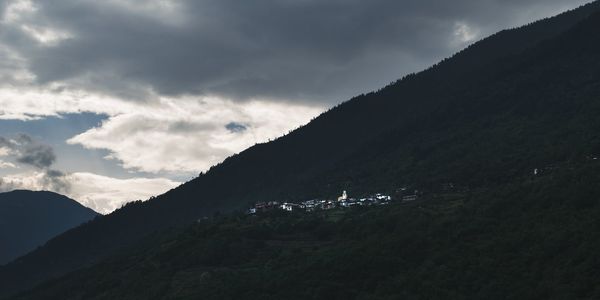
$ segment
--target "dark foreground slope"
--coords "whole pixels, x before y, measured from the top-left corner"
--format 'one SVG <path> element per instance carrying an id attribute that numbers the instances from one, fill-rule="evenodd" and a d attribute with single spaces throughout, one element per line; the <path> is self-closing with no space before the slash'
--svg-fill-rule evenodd
<path id="1" fill-rule="evenodd" d="M 403 186 L 412 186 L 431 193 L 445 183 L 451 182 L 466 189 L 482 189 L 504 185 L 536 168 L 551 168 L 554 164 L 583 160 L 600 152 L 599 87 L 600 69 L 598 17 L 586 18 L 600 9 L 600 2 L 595 2 L 575 11 L 522 28 L 503 32 L 482 41 L 425 72 L 409 76 L 377 92 L 357 97 L 320 116 L 307 125 L 276 141 L 255 146 L 213 168 L 208 172 L 178 188 L 145 203 L 132 204 L 114 213 L 58 237 L 39 250 L 7 266 L 0 269 L 0 293 L 9 293 L 93 262 L 156 230 L 179 224 L 187 224 L 204 215 L 244 208 L 251 202 L 270 200 L 294 200 L 333 196 L 345 188 L 353 194 L 380 191 L 392 192 Z"/>
<path id="2" fill-rule="evenodd" d="M 91 268 L 75 272 L 59 280 L 49 282 L 16 298 L 20 300 L 37 299 L 73 300 L 80 299 L 405 299 L 600 299 L 600 261 L 597 255 L 600 245 L 600 160 L 591 160 L 586 162 L 558 164 L 551 174 L 514 178 L 512 183 L 477 191 L 431 195 L 411 204 L 394 203 L 389 206 L 365 209 L 331 211 L 309 214 L 271 214 L 255 216 L 236 215 L 208 220 L 171 235 L 153 236 L 135 250 L 105 261 Z"/>
<path id="3" fill-rule="evenodd" d="M 0 193 L 0 265 L 8 262 L 35 249 L 53 237 L 90 220 L 97 216 L 96 212 L 83 206 L 77 202 L 64 196 L 49 192 L 36 192 L 20 190 L 6 193 Z"/>

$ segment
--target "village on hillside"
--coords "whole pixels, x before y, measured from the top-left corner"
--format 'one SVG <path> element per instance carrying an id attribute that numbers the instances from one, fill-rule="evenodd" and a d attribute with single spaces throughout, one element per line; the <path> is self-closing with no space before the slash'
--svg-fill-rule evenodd
<path id="1" fill-rule="evenodd" d="M 347 192 L 344 190 L 337 200 L 315 199 L 305 201 L 298 203 L 287 202 L 281 203 L 276 201 L 264 202 L 259 202 L 247 211 L 247 214 L 253 214 L 276 210 L 281 210 L 291 212 L 297 211 L 306 212 L 312 212 L 320 210 L 329 210 L 339 208 L 346 208 L 358 206 L 377 206 L 388 205 L 395 199 L 391 196 L 379 193 L 362 198 L 355 198 L 349 197 Z M 403 202 L 411 202 L 418 199 L 419 192 L 415 190 L 414 193 L 402 196 L 399 200 Z"/>
<path id="2" fill-rule="evenodd" d="M 310 212 L 340 208 L 347 208 L 359 206 L 380 206 L 387 205 L 394 201 L 405 203 L 409 203 L 417 200 L 424 195 L 423 191 L 410 189 L 407 187 L 398 188 L 394 197 L 381 193 L 374 194 L 361 198 L 351 198 L 345 189 L 336 200 L 328 199 L 313 199 L 297 203 L 293 202 L 280 202 L 276 201 L 262 202 L 255 203 L 253 207 L 248 209 L 246 213 L 251 215 L 263 212 L 278 210 L 293 212 Z M 426 193 L 435 197 L 464 194 L 470 190 L 468 186 L 461 185 L 450 182 L 443 182 Z M 547 164 L 547 165 L 533 169 L 531 174 L 536 177 L 550 174 L 560 168 L 558 164 Z M 596 161 L 600 159 L 594 155 L 589 155 L 585 157 L 587 161 Z"/>

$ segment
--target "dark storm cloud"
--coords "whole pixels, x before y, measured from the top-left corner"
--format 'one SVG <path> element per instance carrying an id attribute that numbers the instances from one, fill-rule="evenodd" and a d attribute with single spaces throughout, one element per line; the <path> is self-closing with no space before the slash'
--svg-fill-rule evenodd
<path id="1" fill-rule="evenodd" d="M 250 1 L 216 0 L 192 1 L 138 1 L 134 0 L 106 1 L 59 0 L 53 1 L 36 1 L 37 13 L 20 21 L 40 27 L 60 29 L 70 33 L 71 37 L 51 46 L 37 44 L 17 26 L 5 26 L 0 32 L 2 42 L 21 54 L 39 84 L 61 81 L 75 86 L 136 99 L 144 99 L 153 92 L 166 95 L 197 94 L 211 94 L 229 97 L 234 99 L 263 98 L 338 102 L 354 94 L 372 89 L 394 80 L 409 72 L 416 71 L 465 46 L 457 30 L 464 29 L 486 34 L 588 2 L 581 0 L 403 0 L 272 0 Z M 174 8 L 160 7 L 160 3 L 174 3 Z"/>

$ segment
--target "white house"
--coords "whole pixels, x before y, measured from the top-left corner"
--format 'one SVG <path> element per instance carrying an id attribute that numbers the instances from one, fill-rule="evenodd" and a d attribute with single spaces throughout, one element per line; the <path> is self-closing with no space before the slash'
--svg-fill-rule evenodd
<path id="1" fill-rule="evenodd" d="M 282 209 L 288 211 L 294 211 L 303 208 L 303 206 L 295 203 L 283 203 L 281 206 Z"/>

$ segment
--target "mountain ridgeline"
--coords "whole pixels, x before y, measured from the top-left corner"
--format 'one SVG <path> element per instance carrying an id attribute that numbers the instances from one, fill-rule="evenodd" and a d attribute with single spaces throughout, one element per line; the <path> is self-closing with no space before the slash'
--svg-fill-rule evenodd
<path id="1" fill-rule="evenodd" d="M 394 215 L 395 209 L 380 217 L 394 223 L 393 230 L 380 237 L 397 241 L 382 250 L 397 251 L 400 244 L 415 243 L 423 249 L 422 253 L 406 251 L 402 255 L 415 255 L 413 264 L 405 257 L 388 263 L 425 280 L 428 269 L 442 278 L 445 272 L 468 270 L 464 275 L 476 278 L 480 272 L 493 271 L 495 267 L 482 254 L 498 245 L 515 248 L 527 238 L 541 239 L 542 234 L 557 228 L 552 224 L 568 224 L 569 233 L 578 232 L 581 240 L 560 240 L 560 245 L 578 242 L 574 251 L 583 256 L 579 263 L 589 263 L 584 254 L 598 246 L 582 232 L 598 226 L 593 222 L 600 193 L 593 183 L 596 156 L 600 154 L 600 29 L 600 2 L 593 2 L 578 9 L 519 28 L 500 32 L 477 43 L 423 72 L 410 75 L 378 91 L 356 97 L 326 112 L 305 126 L 275 141 L 257 145 L 226 160 L 190 182 L 144 203 L 132 203 L 113 213 L 63 234 L 32 253 L 0 269 L 0 293 L 7 295 L 86 266 L 126 249 L 150 234 L 174 226 L 185 226 L 204 216 L 244 209 L 257 201 L 294 201 L 334 196 L 344 189 L 355 195 L 377 192 L 394 193 L 402 187 L 410 186 L 423 192 L 424 198 L 438 194 L 442 184 L 451 183 L 469 193 L 457 205 L 441 204 L 424 216 L 418 206 Z M 527 264 L 527 258 L 514 249 L 510 252 L 497 252 L 488 259 L 510 259 Z M 435 269 L 443 259 L 451 259 L 463 252 L 473 254 L 475 266 L 465 259 L 444 266 L 450 269 Z M 488 278 L 498 289 L 510 280 L 501 276 L 524 270 L 517 268 Z M 477 296 L 472 288 L 461 285 L 462 290 L 439 292 L 446 296 Z M 228 274 L 216 278 L 224 285 L 234 281 L 228 275 L 241 280 L 250 274 Z M 359 241 L 331 234 L 333 240 L 341 239 L 359 247 L 368 245 L 364 239 Z M 530 179 L 535 169 L 543 170 L 547 176 L 541 183 Z M 405 233 L 396 235 L 403 226 L 419 229 L 421 236 Z M 596 292 L 586 285 L 573 292 L 588 296 Z M 386 289 L 373 283 L 371 296 Z M 549 258 L 535 263 L 569 263 Z M 548 211 L 557 220 L 553 223 L 543 217 Z M 529 274 L 525 282 L 535 282 L 536 274 Z M 410 284 L 406 274 L 396 282 Z M 514 221 L 511 225 L 498 223 L 502 219 Z M 341 225 L 330 225 L 333 231 L 342 230 Z M 431 241 L 427 236 L 439 236 L 439 242 Z M 447 231 L 439 232 L 434 228 L 443 228 L 448 221 Z M 587 209 L 581 220 L 574 216 Z M 482 230 L 497 231 L 497 235 L 490 235 Z M 198 270 L 208 268 L 199 261 Z M 528 229 L 521 235 L 517 234 L 519 228 Z M 256 253 L 259 264 L 263 251 Z M 335 252 L 335 247 L 323 251 Z"/>
<path id="2" fill-rule="evenodd" d="M 51 238 L 98 216 L 96 212 L 83 206 L 77 202 L 64 196 L 49 192 L 37 192 L 19 190 L 0 194 L 0 265 L 4 264 L 41 246 Z"/>

